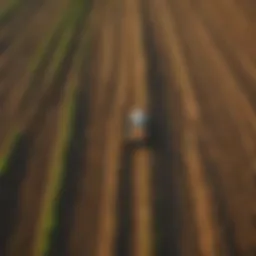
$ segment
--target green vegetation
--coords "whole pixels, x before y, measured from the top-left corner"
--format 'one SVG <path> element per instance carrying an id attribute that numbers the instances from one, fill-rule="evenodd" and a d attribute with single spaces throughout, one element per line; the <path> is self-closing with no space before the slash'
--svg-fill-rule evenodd
<path id="1" fill-rule="evenodd" d="M 47 188 L 46 192 L 42 201 L 42 214 L 38 224 L 39 227 L 37 235 L 37 240 L 34 246 L 35 255 L 45 255 L 48 249 L 49 239 L 49 234 L 53 228 L 55 223 L 54 218 L 52 213 L 52 209 L 56 201 L 56 196 L 61 186 L 61 176 L 62 178 L 64 168 L 63 163 L 63 158 L 65 154 L 67 146 L 69 143 L 70 125 L 73 121 L 73 107 L 72 109 L 74 98 L 75 86 L 69 86 L 69 90 L 65 91 L 65 97 L 63 106 L 60 114 L 60 118 L 58 126 L 58 136 L 56 139 L 54 151 L 52 158 L 52 161 L 48 170 L 49 176 L 47 182 Z"/>
<path id="2" fill-rule="evenodd" d="M 15 148 L 15 146 L 19 140 L 21 136 L 20 136 L 21 134 L 15 130 L 8 135 L 11 137 L 7 138 L 6 137 L 5 143 L 2 147 L 4 152 L 5 152 L 4 157 L 3 156 L 0 160 L 0 176 L 4 174 L 6 169 L 8 165 L 9 160 L 12 153 Z"/>
<path id="3" fill-rule="evenodd" d="M 57 209 L 64 178 L 67 170 L 65 166 L 67 153 L 72 135 L 72 131 L 74 123 L 77 90 L 79 83 L 79 77 L 83 61 L 87 54 L 88 46 L 90 42 L 89 35 L 87 32 L 83 34 L 83 37 L 73 59 L 73 66 L 71 71 L 69 72 L 70 76 L 68 81 L 64 90 L 64 98 L 62 103 L 58 125 L 58 136 L 55 141 L 52 160 L 48 169 L 49 176 L 47 181 L 47 189 L 42 202 L 42 212 L 38 223 L 38 227 L 36 236 L 37 238 L 34 247 L 34 254 L 39 256 L 48 254 L 51 241 L 51 235 L 53 234 L 54 230 L 58 228 L 58 220 Z M 74 35 L 75 27 L 80 22 L 84 22 L 84 12 L 83 8 L 77 6 L 78 9 L 71 9 L 72 15 L 68 17 L 73 17 L 73 20 L 69 19 L 66 30 L 64 33 L 60 44 L 54 55 L 53 60 L 49 68 L 50 72 L 50 77 L 54 76 L 60 65 L 65 55 L 68 43 Z"/>
<path id="4" fill-rule="evenodd" d="M 50 207 L 44 223 L 45 227 L 45 237 L 43 238 L 48 241 L 44 242 L 45 246 L 46 255 L 50 248 L 52 240 L 51 240 L 58 228 L 59 221 L 58 217 L 59 211 L 59 204 L 62 196 L 61 191 L 63 191 L 64 181 L 67 170 L 66 167 L 67 155 L 68 151 L 74 132 L 73 133 L 75 113 L 77 110 L 77 89 L 79 85 L 79 77 L 82 65 L 83 60 L 86 59 L 88 52 L 88 47 L 90 44 L 90 37 L 89 33 L 86 33 L 83 38 L 80 48 L 75 56 L 74 67 L 75 76 L 72 77 L 72 81 L 67 85 L 69 86 L 66 92 L 67 95 L 70 95 L 66 105 L 67 111 L 65 109 L 64 112 L 69 117 L 69 121 L 67 127 L 67 136 L 66 145 L 62 144 L 63 146 L 62 157 L 56 165 L 59 172 L 58 180 L 55 185 L 51 198 L 49 200 Z M 61 124 L 60 127 L 61 130 Z"/>
<path id="5" fill-rule="evenodd" d="M 17 127 L 15 129 L 11 129 L 7 135 L 4 142 L 2 144 L 0 148 L 0 177 L 5 173 L 6 167 L 9 161 L 9 159 L 15 146 L 18 141 L 19 136 L 22 132 L 21 127 L 19 127 L 16 123 Z M 32 59 L 30 67 L 30 73 L 33 74 L 38 67 L 41 66 L 41 60 L 43 59 L 44 55 L 50 44 L 54 35 L 59 28 L 59 23 L 51 32 L 49 36 L 47 37 L 46 42 L 43 43 L 35 57 L 35 58 Z"/>
<path id="6" fill-rule="evenodd" d="M 39 222 L 38 238 L 35 245 L 36 255 L 47 255 L 51 241 L 51 234 L 53 233 L 54 229 L 58 227 L 58 217 L 56 213 L 56 205 L 58 205 L 58 201 L 61 190 L 66 169 L 65 165 L 66 161 L 66 156 L 72 135 L 72 130 L 74 122 L 75 112 L 75 106 L 77 91 L 78 82 L 78 77 L 73 77 L 67 86 L 64 97 L 65 97 L 61 112 L 60 120 L 58 126 L 59 128 L 58 137 L 55 143 L 54 153 L 51 164 L 49 168 L 48 172 L 50 176 L 47 182 L 47 189 L 44 200 L 42 204 L 43 213 Z M 77 54 L 78 57 L 75 62 L 74 71 L 77 76 L 79 72 L 77 72 L 82 62 L 82 56 L 85 56 L 79 54 L 80 50 Z"/>
<path id="7" fill-rule="evenodd" d="M 91 1 L 77 0 L 70 0 L 70 4 L 58 23 L 50 32 L 32 59 L 29 67 L 29 71 L 31 75 L 30 82 L 22 88 L 22 94 L 20 105 L 26 107 L 21 109 L 25 114 L 25 119 L 22 115 L 19 121 L 14 121 L 13 127 L 16 128 L 10 130 L 0 148 L 0 176 L 6 174 L 8 164 L 11 160 L 12 153 L 21 135 L 37 114 L 42 98 L 54 91 L 54 83 L 56 79 L 61 73 L 63 62 L 72 46 L 72 42 L 78 27 L 86 25 L 86 20 L 91 7 Z M 48 254 L 51 243 L 51 236 L 58 227 L 58 205 L 66 172 L 66 160 L 67 154 L 72 137 L 76 107 L 77 91 L 79 84 L 79 80 L 83 62 L 86 57 L 90 40 L 90 31 L 85 28 L 78 44 L 78 48 L 72 57 L 72 66 L 69 72 L 68 81 L 64 82 L 62 91 L 59 92 L 61 99 L 58 116 L 58 120 L 52 125 L 57 125 L 57 131 L 55 141 L 51 143 L 52 147 L 49 153 L 51 160 L 45 172 L 47 172 L 46 189 L 42 199 L 40 215 L 36 224 L 35 242 L 33 245 L 33 255 L 42 256 Z M 48 54 L 53 41 L 56 43 L 51 54 Z M 31 112 L 28 118 L 26 117 L 26 109 Z M 45 70 L 45 75 L 41 77 L 41 69 Z M 46 54 L 51 60 L 47 61 Z"/>
<path id="8" fill-rule="evenodd" d="M 27 96 L 35 87 L 39 92 L 41 88 L 36 88 L 37 85 L 34 80 L 34 75 L 38 69 L 42 68 L 45 56 L 56 34 L 60 34 L 59 45 L 53 55 L 50 65 L 46 67 L 48 72 L 47 76 L 46 85 L 45 91 L 51 83 L 54 76 L 60 67 L 63 59 L 68 48 L 71 39 L 73 35 L 74 29 L 77 22 L 82 16 L 74 16 L 81 13 L 82 8 L 78 8 L 78 6 L 71 1 L 69 7 L 66 11 L 57 25 L 53 27 L 46 39 L 40 46 L 38 51 L 32 59 L 29 68 L 31 75 L 31 81 L 29 85 L 28 83 L 28 88 L 24 88 L 24 92 L 25 94 L 22 101 L 25 101 L 27 105 Z M 9 131 L 4 141 L 0 147 L 0 177 L 4 174 L 10 157 L 15 146 L 18 141 L 19 135 L 22 133 L 23 127 L 17 123 L 14 125 L 16 128 Z M 32 100 L 34 95 L 31 95 Z M 36 108 L 32 110 L 35 112 Z M 38 106 L 38 103 L 34 104 Z"/>

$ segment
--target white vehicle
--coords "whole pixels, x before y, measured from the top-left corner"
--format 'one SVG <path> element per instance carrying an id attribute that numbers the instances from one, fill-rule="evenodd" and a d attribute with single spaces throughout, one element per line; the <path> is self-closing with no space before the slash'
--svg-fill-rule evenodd
<path id="1" fill-rule="evenodd" d="M 142 143 L 146 141 L 148 137 L 148 133 L 147 129 L 149 120 L 148 116 L 144 110 L 139 108 L 134 108 L 128 115 L 126 122 L 126 138 L 128 142 L 135 143 Z"/>

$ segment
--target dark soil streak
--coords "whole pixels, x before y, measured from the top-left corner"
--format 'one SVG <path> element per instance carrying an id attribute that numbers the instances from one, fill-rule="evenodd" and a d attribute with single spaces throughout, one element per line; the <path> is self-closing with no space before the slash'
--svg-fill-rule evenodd
<path id="1" fill-rule="evenodd" d="M 87 137 L 84 136 L 88 124 L 91 83 L 88 72 L 82 72 L 85 70 L 89 70 L 88 65 L 88 61 L 85 57 L 80 73 L 81 74 L 79 90 L 77 91 L 74 121 L 70 144 L 67 152 L 64 182 L 62 187 L 63 189 L 59 197 L 59 202 L 57 208 L 58 221 L 57 226 L 52 235 L 52 242 L 50 248 L 49 255 L 58 256 L 58 255 L 63 256 L 68 255 L 68 242 L 71 234 L 74 214 L 74 207 L 76 203 L 76 198 L 78 190 L 79 180 L 84 174 L 83 165 L 84 167 L 84 153 L 86 149 L 86 145 Z"/>
<path id="2" fill-rule="evenodd" d="M 40 8 L 41 7 L 45 0 L 26 0 L 28 1 L 16 0 L 21 2 L 19 3 L 6 14 L 2 20 L 0 18 L 0 29 L 5 26 L 9 25 L 7 33 L 0 39 L 0 44 L 3 43 L 7 46 L 6 50 L 9 48 L 12 43 L 14 43 L 17 38 L 22 32 L 36 14 L 37 10 L 38 12 Z"/>
<path id="3" fill-rule="evenodd" d="M 174 140 L 171 126 L 168 120 L 171 116 L 171 114 L 167 112 L 168 97 L 165 90 L 166 86 L 163 76 L 161 73 L 159 65 L 159 57 L 157 56 L 156 47 L 153 43 L 153 37 L 150 31 L 150 25 L 148 21 L 144 21 L 145 31 L 145 43 L 148 55 L 149 71 L 148 69 L 149 78 L 148 91 L 149 91 L 151 122 L 151 144 L 156 155 L 156 160 L 153 167 L 153 182 L 152 186 L 155 196 L 153 204 L 154 208 L 155 231 L 156 237 L 156 255 L 180 255 L 181 211 L 180 198 L 180 194 L 177 181 L 178 176 L 177 175 L 175 166 L 180 160 L 179 152 L 174 150 Z"/>
<path id="4" fill-rule="evenodd" d="M 118 185 L 119 183 L 118 197 L 117 206 L 118 204 L 117 214 L 118 218 L 117 223 L 117 237 L 115 243 L 115 256 L 128 256 L 131 254 L 130 249 L 131 249 L 132 221 L 132 160 L 133 146 L 128 146 L 124 148 L 121 162 L 121 166 L 119 180 Z"/>
<path id="5" fill-rule="evenodd" d="M 19 205 L 19 194 L 18 194 L 21 183 L 25 176 L 26 172 L 26 167 L 29 156 L 29 139 L 27 135 L 22 135 L 18 140 L 10 158 L 9 163 L 6 167 L 5 173 L 0 179 L 0 234 L 0 255 L 4 256 L 8 240 L 11 233 L 17 222 L 18 211 Z"/>
<path id="6" fill-rule="evenodd" d="M 22 101 L 21 106 L 21 111 L 25 111 L 30 108 L 31 100 L 36 92 L 43 84 L 44 79 L 43 79 L 46 75 L 47 68 L 51 61 L 53 55 L 58 46 L 59 41 L 64 30 L 64 26 L 60 26 L 55 32 L 50 41 L 45 50 L 44 48 L 44 53 L 38 65 L 33 73 L 33 77 L 32 78 L 28 89 Z M 1 79 L 1 75 L 0 73 L 0 77 Z"/>
<path id="7" fill-rule="evenodd" d="M 37 108 L 37 111 L 35 115 L 31 117 L 29 116 L 28 122 L 37 123 L 47 112 L 51 108 L 59 104 L 63 96 L 63 92 L 66 86 L 66 80 L 74 59 L 74 55 L 76 51 L 79 40 L 81 26 L 77 26 L 73 37 L 69 43 L 68 49 L 66 52 L 65 57 L 54 77 L 52 83 L 49 88 L 41 98 L 39 102 L 33 104 L 36 105 L 29 105 L 25 110 L 29 111 L 29 109 L 33 108 Z M 31 88 L 32 91 L 28 92 L 31 93 L 35 90 L 35 88 Z M 40 79 L 40 75 L 36 78 Z M 33 95 L 29 97 L 33 99 Z M 25 100 L 23 104 L 26 104 Z M 41 70 L 39 68 L 39 73 Z M 45 70 L 42 71 L 45 72 Z M 28 95 L 25 96 L 28 97 Z M 30 124 L 25 124 L 28 125 Z"/>
<path id="8" fill-rule="evenodd" d="M 22 9 L 24 7 L 25 1 L 20 1 L 20 3 L 15 6 L 14 8 L 14 6 L 7 11 L 4 16 L 1 17 L 0 22 L 0 29 L 1 29 L 6 26 L 10 24 L 13 20 L 13 18 L 17 16 L 18 14 Z"/>
<path id="9" fill-rule="evenodd" d="M 62 189 L 57 202 L 57 228 L 53 231 L 50 249 L 48 255 L 58 256 L 63 256 L 68 255 L 69 247 L 68 243 L 69 239 L 72 234 L 73 216 L 74 218 L 76 200 L 80 178 L 84 175 L 83 165 L 85 164 L 84 159 L 84 153 L 86 149 L 87 139 L 85 132 L 88 126 L 91 89 L 91 78 L 89 74 L 90 70 L 89 66 L 91 55 L 87 56 L 89 52 L 85 52 L 83 59 L 83 63 L 79 71 L 80 81 L 79 88 L 76 95 L 76 103 L 74 120 L 71 138 L 67 153 L 65 164 L 65 175 L 62 187 Z M 79 48 L 79 43 L 83 32 L 84 18 L 78 22 L 77 30 L 71 42 L 70 51 L 67 55 L 72 56 L 74 55 L 77 48 Z M 65 74 L 69 70 L 62 70 L 60 74 Z M 56 100 L 56 95 L 52 98 Z M 65 68 L 69 69 L 68 64 Z M 87 45 L 82 46 L 87 48 Z"/>
<path id="10" fill-rule="evenodd" d="M 68 255 L 68 244 L 67 242 L 70 236 L 71 232 L 71 228 L 74 211 L 74 207 L 76 199 L 78 182 L 82 174 L 84 162 L 83 158 L 86 142 L 86 138 L 84 137 L 84 133 L 87 126 L 88 116 L 88 95 L 84 90 L 80 91 L 80 89 L 77 94 L 77 102 L 76 111 L 74 119 L 74 125 L 71 140 L 67 154 L 65 167 L 66 171 L 65 172 L 64 183 L 62 187 L 62 191 L 59 197 L 59 202 L 57 208 L 57 214 L 58 218 L 57 222 L 57 229 L 53 231 L 52 238 L 52 242 L 50 250 L 49 255 L 60 256 Z"/>
<path id="11" fill-rule="evenodd" d="M 235 234 L 235 229 L 234 224 L 229 216 L 227 211 L 225 194 L 222 189 L 219 175 L 218 174 L 218 170 L 213 161 L 209 157 L 207 152 L 207 148 L 204 142 L 201 139 L 199 144 L 200 148 L 200 151 L 202 158 L 206 171 L 205 173 L 208 185 L 211 189 L 214 199 L 215 204 L 216 202 L 217 208 L 217 214 L 219 223 L 223 233 L 222 239 L 224 239 L 224 243 L 226 250 L 230 256 L 238 256 L 242 255 L 237 246 L 236 247 L 236 242 L 234 234 Z"/>
<path id="12" fill-rule="evenodd" d="M 29 82 L 30 83 L 20 104 L 20 113 L 22 114 L 26 113 L 27 110 L 31 108 L 31 101 L 33 102 L 34 98 L 34 94 L 41 88 L 44 82 L 44 78 L 46 75 L 47 67 L 49 64 L 52 58 L 52 56 L 58 45 L 59 39 L 63 31 L 63 26 L 57 29 L 57 30 L 50 40 L 48 46 L 44 49 L 44 53 L 40 60 L 38 65 L 33 72 L 31 79 Z M 1 94 L 0 95 L 0 105 L 4 106 L 6 101 L 10 98 L 10 95 L 12 92 L 14 84 L 12 85 L 7 87 L 3 89 Z M 4 77 L 7 73 L 7 71 L 5 70 L 0 70 L 0 80 L 4 79 Z"/>

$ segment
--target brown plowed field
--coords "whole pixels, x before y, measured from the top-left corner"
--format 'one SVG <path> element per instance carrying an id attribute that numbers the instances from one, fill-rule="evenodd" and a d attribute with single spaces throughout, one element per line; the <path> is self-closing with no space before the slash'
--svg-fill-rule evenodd
<path id="1" fill-rule="evenodd" d="M 0 256 L 256 256 L 256 17 L 256 3 L 251 0 L 107 0 L 0 0 Z M 149 141 L 139 146 L 128 142 L 125 135 L 127 114 L 135 107 L 143 109 L 150 114 Z"/>

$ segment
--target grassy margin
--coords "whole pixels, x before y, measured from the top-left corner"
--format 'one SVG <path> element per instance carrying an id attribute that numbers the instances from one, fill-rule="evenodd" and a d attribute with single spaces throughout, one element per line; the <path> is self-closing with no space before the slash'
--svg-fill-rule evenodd
<path id="1" fill-rule="evenodd" d="M 63 31 L 67 25 L 70 28 L 69 33 L 73 30 L 71 29 L 72 21 L 70 25 L 71 18 L 74 16 L 74 12 L 76 9 L 72 4 L 72 0 L 71 0 L 69 6 L 60 19 L 56 26 L 54 26 L 49 33 L 46 40 L 42 43 L 34 57 L 32 59 L 29 65 L 30 74 L 34 74 L 42 65 L 43 59 L 44 61 L 44 56 L 49 48 L 52 41 L 58 31 Z M 23 132 L 21 127 L 18 124 L 18 127 L 10 129 L 7 135 L 4 139 L 0 146 L 0 177 L 5 174 L 6 168 L 10 160 L 10 157 Z M 54 74 L 61 62 L 61 55 L 66 47 L 65 43 L 65 39 L 64 42 L 61 42 L 61 49 L 58 50 L 55 56 L 54 66 L 52 68 L 51 73 Z M 31 82 L 29 85 L 29 87 L 33 86 L 33 75 L 31 78 Z M 1 13 L 0 15 L 0 23 L 1 21 Z M 67 33 L 65 36 L 68 37 Z M 17 0 L 13 0 L 16 2 Z"/>
<path id="2" fill-rule="evenodd" d="M 38 224 L 38 231 L 36 235 L 37 237 L 34 247 L 34 255 L 42 256 L 43 255 L 48 255 L 51 240 L 51 236 L 56 228 L 58 228 L 58 212 L 57 208 L 58 204 L 58 200 L 60 196 L 62 187 L 64 180 L 66 169 L 65 165 L 68 149 L 73 132 L 73 126 L 76 108 L 76 98 L 79 81 L 78 77 L 82 64 L 90 43 L 90 38 L 86 30 L 82 39 L 75 57 L 73 66 L 70 71 L 71 77 L 70 76 L 68 82 L 64 95 L 64 101 L 58 126 L 59 128 L 58 137 L 54 149 L 53 160 L 50 165 L 48 171 L 51 177 L 48 178 L 47 192 L 42 203 L 43 207 L 42 206 L 43 211 Z M 72 76 L 74 73 L 76 77 Z"/>

